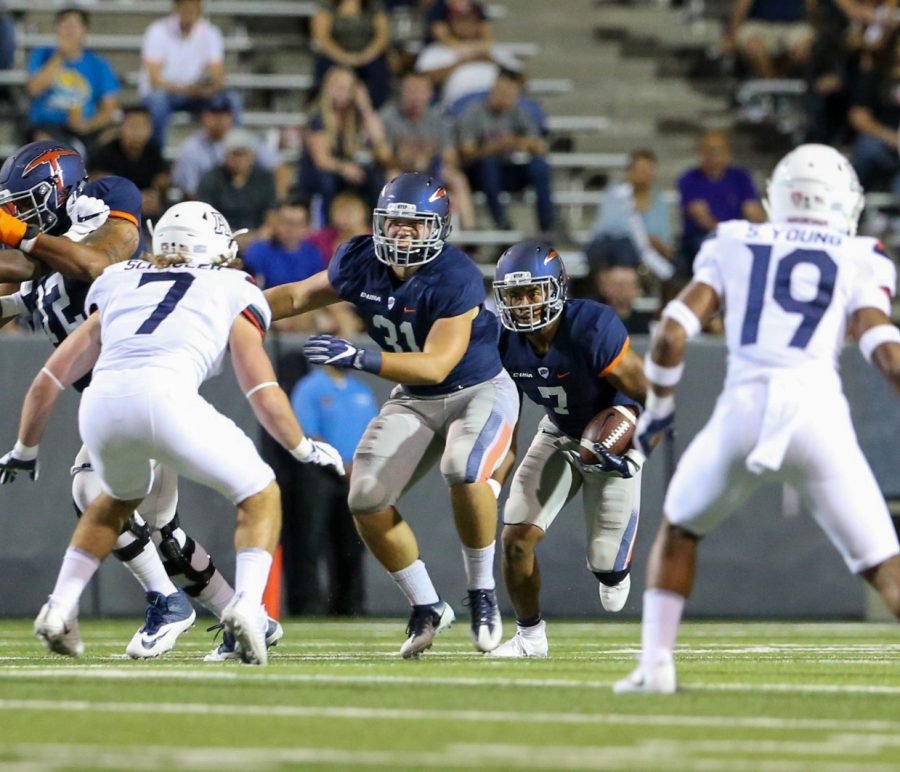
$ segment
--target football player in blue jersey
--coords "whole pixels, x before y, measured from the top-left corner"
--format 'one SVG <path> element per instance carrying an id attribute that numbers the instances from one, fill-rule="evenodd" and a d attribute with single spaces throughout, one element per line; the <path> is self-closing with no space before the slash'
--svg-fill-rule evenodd
<path id="1" fill-rule="evenodd" d="M 578 456 L 579 441 L 590 420 L 603 409 L 618 405 L 637 414 L 647 388 L 641 358 L 630 349 L 628 334 L 615 312 L 609 306 L 590 300 L 567 300 L 567 274 L 559 253 L 548 244 L 532 240 L 520 242 L 504 252 L 497 264 L 494 295 L 503 328 L 500 341 L 501 359 L 520 391 L 547 411 L 514 477 L 504 510 L 502 538 L 504 578 L 517 615 L 517 634 L 490 654 L 501 657 L 548 656 L 547 634 L 539 603 L 540 573 L 534 550 L 564 505 L 581 489 L 587 533 L 587 565 L 599 581 L 600 602 L 607 611 L 618 611 L 624 606 L 630 588 L 630 561 L 639 518 L 641 453 L 631 449 L 622 457 L 601 450 L 599 464 L 585 465 Z M 502 469 L 511 469 L 512 459 L 506 460 Z"/>
<path id="2" fill-rule="evenodd" d="M 131 181 L 114 175 L 88 183 L 83 159 L 72 147 L 57 141 L 40 141 L 23 146 L 0 167 L 0 241 L 10 248 L 0 251 L 0 282 L 19 284 L 18 290 L 0 297 L 0 325 L 18 316 L 28 317 L 43 328 L 56 346 L 86 319 L 84 303 L 91 282 L 110 264 L 142 255 L 143 249 L 140 227 L 141 193 Z M 219 617 L 234 592 L 203 547 L 181 529 L 177 515 L 177 476 L 160 465 L 156 470 L 154 489 L 120 536 L 115 553 L 142 585 L 148 600 L 146 620 L 125 649 L 132 658 L 157 657 L 173 647 L 178 636 L 192 625 L 196 616 L 187 595 L 194 597 Z M 73 500 L 81 513 L 102 491 L 83 447 L 72 468 Z M 11 482 L 19 471 L 37 478 L 36 449 L 17 447 L 0 460 L 0 483 Z M 239 656 L 221 645 L 209 657 L 216 660 Z M 281 636 L 280 627 L 273 620 L 269 636 Z M 74 385 L 80 390 L 87 386 L 87 379 Z"/>
<path id="3" fill-rule="evenodd" d="M 450 230 L 447 192 L 437 179 L 421 173 L 403 173 L 384 186 L 373 214 L 373 235 L 355 237 L 339 247 L 327 270 L 304 281 L 271 289 L 266 293 L 276 320 L 343 300 L 353 302 L 377 347 L 363 348 L 329 335 L 311 337 L 304 349 L 311 362 L 365 370 L 400 384 L 367 429 L 353 458 L 349 502 L 357 527 L 368 548 L 391 575 L 412 606 L 407 638 L 399 651 L 404 658 L 417 657 L 455 617 L 449 605 L 440 599 L 420 557 L 416 537 L 395 506 L 400 496 L 440 458 L 440 470 L 447 484 L 465 562 L 473 642 L 482 653 L 495 649 L 503 637 L 493 574 L 497 503 L 490 477 L 506 454 L 518 410 L 516 387 L 503 369 L 497 350 L 498 325 L 495 316 L 484 309 L 483 275 L 463 251 L 444 243 Z"/>

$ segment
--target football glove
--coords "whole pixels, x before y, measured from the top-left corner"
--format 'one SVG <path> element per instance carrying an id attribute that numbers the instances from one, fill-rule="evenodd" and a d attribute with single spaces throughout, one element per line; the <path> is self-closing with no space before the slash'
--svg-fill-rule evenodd
<path id="1" fill-rule="evenodd" d="M 315 464 L 332 469 L 340 476 L 345 476 L 345 470 L 342 459 L 338 451 L 331 445 L 322 441 L 311 440 L 305 437 L 297 447 L 290 451 L 291 455 L 300 462 Z"/>
<path id="2" fill-rule="evenodd" d="M 0 458 L 0 486 L 13 482 L 19 472 L 27 472 L 32 480 L 38 480 L 39 471 L 36 447 L 27 449 L 33 453 L 21 453 L 21 447 L 18 442 L 15 448 Z M 33 455 L 30 459 L 23 458 L 22 455 Z"/>
<path id="3" fill-rule="evenodd" d="M 652 450 L 663 437 L 674 437 L 675 402 L 673 396 L 658 397 L 650 390 L 647 396 L 645 409 L 638 418 L 632 445 L 645 455 L 649 455 Z"/>
<path id="4" fill-rule="evenodd" d="M 380 370 L 382 358 L 380 352 L 367 350 L 355 346 L 347 340 L 326 334 L 311 336 L 303 346 L 303 351 L 308 360 L 313 364 L 326 365 L 342 368 L 352 368 L 378 374 Z"/>
<path id="5" fill-rule="evenodd" d="M 83 240 L 86 236 L 100 228 L 107 221 L 110 211 L 109 205 L 99 198 L 83 195 L 76 196 L 70 196 L 66 203 L 66 209 L 71 222 L 71 226 L 64 236 L 75 242 Z"/>
<path id="6" fill-rule="evenodd" d="M 644 461 L 644 456 L 639 450 L 632 448 L 621 455 L 611 453 L 601 447 L 598 442 L 594 444 L 593 451 L 600 460 L 595 464 L 586 464 L 575 454 L 579 468 L 584 472 L 590 474 L 601 473 L 627 479 L 635 476 L 642 466 Z"/>

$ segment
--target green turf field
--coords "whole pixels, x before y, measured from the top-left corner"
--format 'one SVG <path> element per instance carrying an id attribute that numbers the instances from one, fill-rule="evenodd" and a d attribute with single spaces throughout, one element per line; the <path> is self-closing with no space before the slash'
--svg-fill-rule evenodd
<path id="1" fill-rule="evenodd" d="M 455 625 L 419 661 L 404 661 L 395 655 L 403 636 L 404 621 L 290 622 L 267 668 L 199 662 L 212 640 L 199 623 L 165 659 L 133 663 L 122 653 L 135 623 L 87 620 L 81 630 L 88 650 L 80 661 L 46 657 L 26 621 L 0 621 L 0 770 L 94 769 L 264 769 L 299 768 L 639 770 L 900 770 L 900 627 L 870 624 L 695 623 L 685 626 L 678 658 L 681 692 L 673 696 L 613 696 L 608 685 L 632 668 L 639 633 L 637 624 L 550 623 L 551 659 L 495 662 L 471 651 L 466 625 Z"/>

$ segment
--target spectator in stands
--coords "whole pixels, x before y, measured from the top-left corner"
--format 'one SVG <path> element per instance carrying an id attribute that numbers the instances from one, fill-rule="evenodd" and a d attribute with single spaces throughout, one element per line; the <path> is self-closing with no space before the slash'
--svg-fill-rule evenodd
<path id="1" fill-rule="evenodd" d="M 507 229 L 511 227 L 500 199 L 501 192 L 515 192 L 529 186 L 535 188 L 537 216 L 540 230 L 546 234 L 552 230 L 554 222 L 550 167 L 545 158 L 546 146 L 538 125 L 519 103 L 522 81 L 521 74 L 505 70 L 500 73 L 492 90 L 485 101 L 474 102 L 467 107 L 459 121 L 460 155 L 474 187 L 484 192 L 492 219 L 498 228 Z"/>
<path id="2" fill-rule="evenodd" d="M 130 180 L 142 191 L 142 216 L 154 218 L 158 217 L 166 207 L 167 192 L 169 185 L 168 164 L 164 161 L 159 146 L 151 137 L 152 125 L 149 113 L 142 104 L 124 107 L 122 122 L 117 136 L 99 148 L 92 157 L 90 166 L 93 176 L 114 175 L 124 177 Z"/>
<path id="3" fill-rule="evenodd" d="M 256 148 L 259 140 L 252 132 L 241 128 L 233 128 L 224 140 L 225 162 L 207 172 L 202 178 L 197 191 L 197 199 L 211 204 L 220 211 L 235 231 L 245 228 L 250 232 L 237 237 L 238 243 L 244 248 L 255 240 L 268 234 L 258 232 L 266 223 L 267 217 L 277 203 L 273 174 L 256 163 Z"/>
<path id="4" fill-rule="evenodd" d="M 89 24 L 89 15 L 81 8 L 64 8 L 55 15 L 56 45 L 33 50 L 29 60 L 26 90 L 31 100 L 29 111 L 30 130 L 34 138 L 47 136 L 66 141 L 80 141 L 89 152 L 99 132 L 111 125 L 118 107 L 119 84 L 109 63 L 102 57 L 83 47 Z"/>
<path id="5" fill-rule="evenodd" d="M 291 282 L 299 281 L 323 270 L 326 266 L 322 256 L 317 247 L 309 241 L 309 219 L 307 205 L 294 199 L 287 199 L 278 206 L 272 219 L 270 236 L 254 242 L 247 248 L 242 256 L 245 269 L 254 275 L 259 285 L 268 288 Z"/>
<path id="6" fill-rule="evenodd" d="M 802 73 L 809 56 L 814 37 L 813 29 L 806 16 L 815 9 L 816 0 L 735 0 L 722 44 L 723 50 L 727 52 L 736 51 L 748 68 L 752 76 L 758 78 L 785 77 Z"/>
<path id="7" fill-rule="evenodd" d="M 219 94 L 205 104 L 200 113 L 200 128 L 184 141 L 179 148 L 172 170 L 172 183 L 189 198 L 195 195 L 201 178 L 208 171 L 225 161 L 224 138 L 234 126 L 233 105 L 229 99 Z M 257 163 L 275 175 L 276 189 L 279 199 L 286 195 L 293 170 L 290 165 L 283 163 L 278 152 L 272 149 L 259 137 L 256 152 Z"/>
<path id="8" fill-rule="evenodd" d="M 399 99 L 383 107 L 380 114 L 392 155 L 386 164 L 389 179 L 404 171 L 417 171 L 439 177 L 447 187 L 461 227 L 467 229 L 474 227 L 475 215 L 468 181 L 460 167 L 452 123 L 437 106 L 432 106 L 433 89 L 428 78 L 420 74 L 410 72 L 402 81 Z"/>
<path id="9" fill-rule="evenodd" d="M 16 46 L 15 37 L 15 23 L 13 17 L 8 11 L 4 10 L 6 4 L 4 0 L 0 5 L 0 70 L 10 70 L 13 66 Z"/>
<path id="10" fill-rule="evenodd" d="M 864 58 L 851 101 L 849 117 L 850 123 L 857 133 L 852 152 L 851 161 L 865 190 L 889 190 L 900 194 L 900 159 L 898 155 L 898 127 L 900 123 L 900 30 L 895 30 L 888 44 L 876 54 Z"/>
<path id="11" fill-rule="evenodd" d="M 648 334 L 652 315 L 634 308 L 634 302 L 641 294 L 641 286 L 637 272 L 632 265 L 626 265 L 613 263 L 605 266 L 596 274 L 596 287 L 600 300 L 613 308 L 623 323 L 629 334 Z"/>
<path id="12" fill-rule="evenodd" d="M 426 43 L 436 42 L 443 45 L 471 52 L 489 53 L 492 35 L 484 5 L 476 0 L 436 0 L 427 10 L 425 19 L 426 29 Z"/>
<path id="13" fill-rule="evenodd" d="M 673 262 L 675 253 L 669 210 L 661 192 L 654 187 L 657 170 L 657 159 L 653 150 L 639 149 L 631 153 L 624 183 L 614 184 L 607 187 L 592 233 L 592 239 L 586 251 L 593 273 L 605 266 L 615 264 L 637 267 L 643 263 L 662 280 L 668 280 L 674 272 Z"/>
<path id="14" fill-rule="evenodd" d="M 684 277 L 691 277 L 694 258 L 703 240 L 715 229 L 719 222 L 735 219 L 746 219 L 752 222 L 762 222 L 766 219 L 752 177 L 745 168 L 731 164 L 731 152 L 727 134 L 724 130 L 709 130 L 702 135 L 698 147 L 698 165 L 682 174 L 677 183 L 681 201 L 682 223 L 682 234 L 676 262 L 678 273 Z"/>
<path id="15" fill-rule="evenodd" d="M 314 48 L 317 52 L 315 67 L 315 79 L 317 86 L 321 85 L 328 70 L 336 64 L 352 69 L 367 88 L 373 105 L 377 109 L 388 99 L 390 88 L 390 73 L 386 54 L 390 41 L 390 22 L 380 0 L 321 0 L 320 7 L 311 19 L 311 35 Z"/>
<path id="16" fill-rule="evenodd" d="M 320 96 L 308 119 L 304 132 L 304 149 L 300 161 L 297 191 L 302 198 L 308 200 L 317 195 L 321 197 L 321 212 L 328 213 L 334 195 L 343 190 L 353 190 L 365 198 L 370 207 L 374 207 L 384 179 L 377 163 L 386 161 L 390 152 L 385 141 L 384 127 L 373 108 L 365 87 L 348 68 L 334 66 L 325 77 Z"/>
<path id="17" fill-rule="evenodd" d="M 311 243 L 317 247 L 327 266 L 330 261 L 337 247 L 344 242 L 355 236 L 368 234 L 370 230 L 370 214 L 366 202 L 357 195 L 349 191 L 345 191 L 336 195 L 332 201 L 327 224 L 312 234 L 309 239 Z"/>
<path id="18" fill-rule="evenodd" d="M 151 23 L 144 33 L 142 45 L 142 68 L 140 78 L 140 95 L 152 115 L 154 139 L 164 148 L 170 114 L 174 110 L 200 111 L 207 101 L 225 88 L 224 43 L 220 29 L 202 16 L 202 0 L 174 0 L 174 12 L 169 16 Z M 223 92 L 232 103 L 234 113 L 239 113 L 239 102 L 235 94 Z"/>
<path id="19" fill-rule="evenodd" d="M 307 465 L 295 465 L 294 484 L 298 490 L 294 497 L 300 504 L 284 520 L 282 536 L 288 612 L 292 614 L 326 613 L 330 615 L 357 615 L 362 613 L 364 600 L 363 546 L 355 530 L 348 506 L 349 476 L 353 453 L 366 427 L 379 411 L 373 391 L 360 379 L 334 367 L 320 367 L 301 379 L 291 392 L 291 403 L 307 434 L 314 439 L 323 439 L 337 448 L 345 462 L 349 474 L 343 478 L 331 473 L 318 474 Z M 324 594 L 319 579 L 320 562 L 325 562 L 328 578 L 328 591 Z"/>

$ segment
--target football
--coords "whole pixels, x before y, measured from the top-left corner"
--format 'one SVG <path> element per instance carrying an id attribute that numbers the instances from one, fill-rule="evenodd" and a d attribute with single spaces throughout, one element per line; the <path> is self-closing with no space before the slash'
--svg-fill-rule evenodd
<path id="1" fill-rule="evenodd" d="M 594 443 L 599 444 L 606 450 L 611 453 L 620 455 L 629 449 L 636 426 L 637 411 L 633 407 L 620 405 L 608 408 L 597 414 L 588 424 L 585 428 L 580 441 L 579 455 L 582 462 L 586 464 L 597 464 L 599 459 L 593 450 Z"/>

